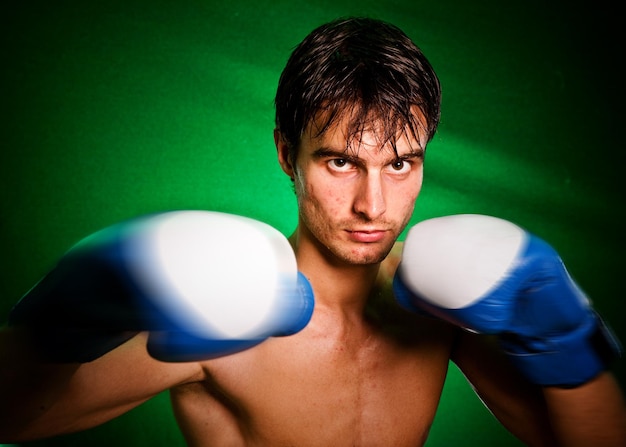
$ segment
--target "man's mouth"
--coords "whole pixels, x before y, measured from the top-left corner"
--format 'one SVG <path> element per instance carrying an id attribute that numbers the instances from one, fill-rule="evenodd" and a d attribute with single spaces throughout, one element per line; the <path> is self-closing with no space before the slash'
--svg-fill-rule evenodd
<path id="1" fill-rule="evenodd" d="M 348 234 L 350 239 L 355 242 L 370 243 L 378 242 L 382 240 L 385 236 L 387 232 L 386 230 L 372 229 L 360 229 L 355 230 L 348 230 Z"/>

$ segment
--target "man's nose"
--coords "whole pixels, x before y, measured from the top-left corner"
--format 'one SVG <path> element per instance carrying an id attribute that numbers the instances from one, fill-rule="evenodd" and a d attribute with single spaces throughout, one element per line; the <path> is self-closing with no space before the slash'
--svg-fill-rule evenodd
<path id="1" fill-rule="evenodd" d="M 368 220 L 373 220 L 385 213 L 386 209 L 383 180 L 380 173 L 375 173 L 369 172 L 361 180 L 355 197 L 353 206 L 354 212 L 362 216 Z"/>

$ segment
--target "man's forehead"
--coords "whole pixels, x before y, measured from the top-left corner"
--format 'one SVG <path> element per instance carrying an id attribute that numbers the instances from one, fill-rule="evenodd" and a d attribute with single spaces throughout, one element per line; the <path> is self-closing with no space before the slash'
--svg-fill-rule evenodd
<path id="1" fill-rule="evenodd" d="M 306 128 L 304 137 L 319 140 L 332 140 L 336 143 L 343 142 L 343 146 L 347 151 L 356 150 L 364 146 L 381 150 L 389 147 L 395 152 L 401 146 L 406 146 L 406 151 L 423 151 L 428 141 L 428 132 L 424 115 L 418 106 L 412 106 L 408 114 L 395 113 L 391 111 L 383 112 L 379 110 L 364 110 L 362 106 L 357 104 L 345 105 L 323 110 L 316 115 Z"/>
<path id="2" fill-rule="evenodd" d="M 427 139 L 425 132 L 422 127 L 413 130 L 408 124 L 403 128 L 397 128 L 391 133 L 382 120 L 372 119 L 364 123 L 356 124 L 347 117 L 334 120 L 330 125 L 318 120 L 308 127 L 303 137 L 309 140 L 314 146 L 330 148 L 336 151 L 342 151 L 348 154 L 356 156 L 361 150 L 385 152 L 389 151 L 399 156 L 407 154 L 419 154 L 423 153 Z M 414 132 L 418 132 L 419 140 L 415 137 Z"/>

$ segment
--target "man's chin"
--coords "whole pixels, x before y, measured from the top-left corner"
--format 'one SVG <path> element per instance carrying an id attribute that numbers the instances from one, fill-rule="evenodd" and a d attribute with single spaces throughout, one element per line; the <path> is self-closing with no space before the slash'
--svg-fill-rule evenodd
<path id="1" fill-rule="evenodd" d="M 372 265 L 381 263 L 387 256 L 391 250 L 393 244 L 390 246 L 381 247 L 377 244 L 371 244 L 372 246 L 361 247 L 342 253 L 336 255 L 339 259 L 348 264 L 355 265 Z"/>

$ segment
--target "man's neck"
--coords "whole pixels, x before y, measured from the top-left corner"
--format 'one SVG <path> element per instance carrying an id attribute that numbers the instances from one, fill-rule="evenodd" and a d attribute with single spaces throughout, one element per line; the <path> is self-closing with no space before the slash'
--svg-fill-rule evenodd
<path id="1" fill-rule="evenodd" d="M 353 264 L 339 259 L 334 256 L 324 247 L 310 238 L 302 237 L 298 228 L 289 239 L 296 254 L 299 270 L 311 281 L 315 294 L 316 306 L 325 308 L 343 313 L 362 313 L 378 274 L 380 263 L 372 264 Z"/>

